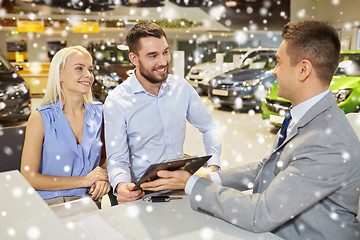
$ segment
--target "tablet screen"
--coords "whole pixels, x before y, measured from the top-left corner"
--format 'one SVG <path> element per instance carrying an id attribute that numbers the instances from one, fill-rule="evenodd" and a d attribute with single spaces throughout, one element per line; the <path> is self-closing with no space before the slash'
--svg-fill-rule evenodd
<path id="1" fill-rule="evenodd" d="M 185 170 L 192 174 L 193 174 L 208 161 L 211 157 L 211 155 L 206 155 L 208 156 L 194 157 L 190 157 L 178 159 L 169 160 L 165 162 L 150 165 L 134 188 L 133 190 L 137 190 L 141 189 L 139 184 L 141 184 L 148 181 L 152 181 L 158 178 L 157 173 L 158 171 L 163 170 L 167 170 L 171 171 L 178 170 Z"/>

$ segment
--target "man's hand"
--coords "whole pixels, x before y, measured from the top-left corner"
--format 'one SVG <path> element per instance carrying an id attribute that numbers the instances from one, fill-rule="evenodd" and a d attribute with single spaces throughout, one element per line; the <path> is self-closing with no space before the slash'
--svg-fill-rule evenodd
<path id="1" fill-rule="evenodd" d="M 136 200 L 144 196 L 144 192 L 140 191 L 142 190 L 131 191 L 135 186 L 135 184 L 133 183 L 128 183 L 122 182 L 118 184 L 116 188 L 117 196 L 117 200 L 119 204 L 127 202 L 131 202 Z"/>
<path id="2" fill-rule="evenodd" d="M 216 165 L 210 165 L 208 168 L 210 172 L 217 172 L 219 169 L 220 168 Z"/>
<path id="3" fill-rule="evenodd" d="M 153 191 L 170 190 L 184 189 L 187 182 L 191 175 L 189 172 L 182 170 L 172 171 L 162 170 L 157 173 L 157 175 L 161 178 L 150 182 L 148 182 L 141 184 L 142 189 L 147 190 Z"/>

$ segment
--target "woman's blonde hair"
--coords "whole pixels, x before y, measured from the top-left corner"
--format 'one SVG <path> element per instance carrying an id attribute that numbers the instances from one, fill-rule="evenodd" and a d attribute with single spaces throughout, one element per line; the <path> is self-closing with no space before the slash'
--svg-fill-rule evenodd
<path id="1" fill-rule="evenodd" d="M 60 73 L 64 68 L 68 57 L 74 53 L 79 52 L 90 57 L 92 60 L 92 57 L 88 51 L 84 47 L 80 46 L 70 46 L 72 47 L 67 47 L 60 50 L 55 54 L 52 60 L 50 65 L 47 86 L 46 91 L 42 101 L 42 105 L 53 104 L 59 100 L 63 103 L 65 103 L 65 97 L 61 87 L 60 80 Z M 84 94 L 84 101 L 88 103 L 93 103 L 92 93 L 91 88 L 88 94 Z"/>

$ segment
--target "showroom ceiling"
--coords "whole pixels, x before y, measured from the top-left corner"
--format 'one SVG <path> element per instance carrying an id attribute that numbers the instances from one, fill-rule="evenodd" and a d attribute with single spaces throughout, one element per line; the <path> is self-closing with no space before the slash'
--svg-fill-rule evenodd
<path id="1" fill-rule="evenodd" d="M 70 22 L 74 20 L 83 21 L 97 21 L 101 23 L 106 27 L 125 27 L 125 23 L 142 19 L 155 20 L 162 23 L 164 27 L 179 29 L 193 28 L 211 31 L 227 31 L 240 30 L 251 31 L 274 30 L 281 30 L 282 26 L 290 20 L 290 0 L 261 0 L 257 5 L 246 3 L 255 1 L 237 0 L 246 4 L 238 7 L 227 7 L 229 0 L 192 0 L 186 1 L 190 5 L 184 5 L 184 2 L 177 0 L 164 0 L 150 4 L 130 5 L 126 6 L 118 0 L 109 0 L 116 2 L 108 7 L 84 6 L 84 9 L 77 10 L 72 7 L 60 7 L 55 1 L 52 5 L 50 0 L 43 1 L 37 0 L 26 0 L 24 1 L 18 1 L 12 6 L 8 7 L 7 13 L 2 9 L 1 13 L 2 19 L 1 25 L 6 26 L 16 25 L 16 21 L 20 19 L 25 20 L 41 20 L 48 26 L 55 22 L 68 24 L 66 21 Z"/>

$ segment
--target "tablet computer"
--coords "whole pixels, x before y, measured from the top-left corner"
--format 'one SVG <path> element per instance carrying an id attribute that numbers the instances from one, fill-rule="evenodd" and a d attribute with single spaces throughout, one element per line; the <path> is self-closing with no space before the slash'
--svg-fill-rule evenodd
<path id="1" fill-rule="evenodd" d="M 187 171 L 192 174 L 193 174 L 201 167 L 210 159 L 212 155 L 205 155 L 207 156 L 193 157 L 189 157 L 177 159 L 168 160 L 162 163 L 159 163 L 150 165 L 138 182 L 139 183 L 135 183 L 136 185 L 133 189 L 133 191 L 137 190 L 141 190 L 141 189 L 140 185 L 145 182 L 156 180 L 158 178 L 157 173 L 158 171 L 163 170 L 173 171 L 176 170 L 183 170 Z"/>

